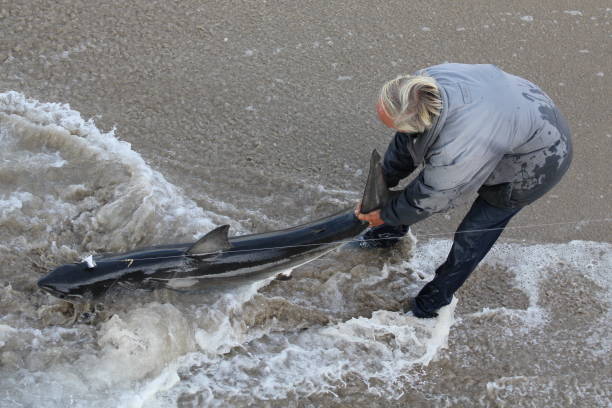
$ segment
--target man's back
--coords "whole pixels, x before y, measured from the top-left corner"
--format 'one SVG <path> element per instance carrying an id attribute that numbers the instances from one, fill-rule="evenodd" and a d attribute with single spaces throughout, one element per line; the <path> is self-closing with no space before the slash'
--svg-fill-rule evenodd
<path id="1" fill-rule="evenodd" d="M 551 99 L 534 84 L 527 80 L 507 73 L 492 65 L 442 64 L 424 70 L 438 82 L 446 99 L 447 110 L 442 128 L 427 153 L 426 162 L 432 167 L 430 173 L 444 173 L 444 181 L 433 180 L 433 184 L 448 188 L 460 185 L 467 185 L 466 191 L 509 182 L 502 193 L 505 197 L 490 197 L 493 204 L 512 207 L 525 204 L 541 196 L 541 192 L 528 190 L 549 190 L 540 184 L 555 185 L 559 175 L 564 173 L 571 160 L 571 143 L 569 137 L 569 129 Z M 452 165 L 453 172 L 435 169 Z M 555 177 L 546 177 L 554 173 Z"/>

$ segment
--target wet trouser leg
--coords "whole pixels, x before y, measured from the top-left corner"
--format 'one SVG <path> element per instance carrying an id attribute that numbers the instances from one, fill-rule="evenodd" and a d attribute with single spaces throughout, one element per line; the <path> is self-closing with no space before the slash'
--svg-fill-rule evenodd
<path id="1" fill-rule="evenodd" d="M 441 307 L 450 304 L 454 293 L 458 290 L 478 264 L 489 251 L 498 238 L 509 221 L 521 208 L 500 208 L 490 205 L 483 199 L 479 197 L 474 203 L 455 233 L 453 244 L 447 259 L 436 271 L 434 279 L 425 285 L 415 299 L 413 306 L 413 313 L 419 317 L 434 317 L 438 315 L 434 312 Z"/>

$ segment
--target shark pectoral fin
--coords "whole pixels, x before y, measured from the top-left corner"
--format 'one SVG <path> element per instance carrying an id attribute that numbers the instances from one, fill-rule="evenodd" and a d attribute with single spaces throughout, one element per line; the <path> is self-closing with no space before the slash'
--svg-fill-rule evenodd
<path id="1" fill-rule="evenodd" d="M 190 256 L 204 255 L 219 252 L 225 250 L 230 249 L 231 245 L 228 237 L 229 225 L 223 225 L 213 230 L 198 240 L 192 247 L 187 250 L 186 254 Z"/>
<path id="2" fill-rule="evenodd" d="M 390 193 L 385 182 L 381 162 L 381 156 L 375 149 L 371 155 L 369 172 L 361 204 L 361 212 L 365 214 L 383 207 L 390 200 Z"/>

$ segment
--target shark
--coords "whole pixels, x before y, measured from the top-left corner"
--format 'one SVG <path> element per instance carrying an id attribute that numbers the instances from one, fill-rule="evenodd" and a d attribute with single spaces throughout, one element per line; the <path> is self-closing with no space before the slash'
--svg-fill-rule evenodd
<path id="1" fill-rule="evenodd" d="M 138 249 L 118 254 L 92 255 L 81 261 L 57 267 L 38 281 L 38 287 L 56 297 L 74 303 L 96 301 L 103 297 L 114 287 L 152 290 L 164 288 L 182 291 L 230 288 L 274 277 L 282 280 L 290 278 L 291 270 L 318 258 L 359 236 L 369 226 L 355 216 L 353 207 L 329 216 L 287 229 L 240 236 L 229 236 L 229 225 L 222 225 L 207 233 L 195 242 L 162 245 Z M 391 195 L 385 184 L 380 155 L 375 149 L 371 155 L 368 175 L 359 210 L 366 213 L 379 209 L 390 199 Z"/>

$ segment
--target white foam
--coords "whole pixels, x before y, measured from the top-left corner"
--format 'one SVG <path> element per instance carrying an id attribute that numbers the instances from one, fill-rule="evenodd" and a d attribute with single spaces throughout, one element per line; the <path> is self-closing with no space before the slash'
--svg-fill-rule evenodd
<path id="1" fill-rule="evenodd" d="M 539 306 L 540 284 L 547 276 L 561 265 L 582 273 L 601 287 L 609 291 L 612 286 L 612 277 L 609 272 L 612 268 L 612 244 L 583 241 L 572 241 L 566 244 L 548 244 L 526 245 L 515 243 L 497 243 L 483 260 L 483 264 L 505 268 L 514 274 L 514 285 L 528 296 L 529 306 L 527 310 L 485 309 L 481 313 L 503 313 L 521 317 L 526 327 L 534 327 L 539 326 L 547 320 L 546 312 Z M 415 273 L 415 279 L 423 278 L 425 282 L 433 278 L 437 266 L 444 262 L 452 244 L 452 240 L 430 240 L 421 245 L 413 252 L 413 256 L 405 263 L 405 267 L 412 269 Z"/>
<path id="2" fill-rule="evenodd" d="M 294 394 L 306 396 L 319 392 L 332 392 L 336 387 L 344 383 L 344 379 L 348 374 L 357 376 L 369 385 L 368 392 L 377 395 L 384 395 L 390 399 L 397 398 L 402 394 L 402 384 L 411 378 L 410 367 L 429 364 L 446 345 L 456 301 L 441 310 L 439 319 L 419 319 L 396 312 L 380 311 L 374 312 L 371 318 L 356 318 L 340 323 L 321 328 L 313 328 L 297 334 L 285 333 L 269 333 L 255 344 L 242 344 L 243 352 L 236 352 L 221 359 L 205 355 L 192 355 L 186 362 L 191 366 L 200 367 L 194 375 L 179 384 L 170 392 L 161 392 L 157 397 L 161 402 L 169 397 L 172 401 L 183 392 L 197 390 L 204 395 L 209 406 L 222 406 L 232 401 L 242 404 L 252 404 L 258 399 L 282 399 Z"/>
<path id="3" fill-rule="evenodd" d="M 110 386 L 122 382 L 139 380 L 150 375 L 157 375 L 161 369 L 185 353 L 195 350 L 192 325 L 177 308 L 169 304 L 152 303 L 140 308 L 133 310 L 122 316 L 116 315 L 103 324 L 99 332 L 97 341 L 100 351 L 97 355 L 85 355 L 75 363 L 76 368 L 96 367 L 88 370 L 82 374 L 92 383 L 101 383 Z"/>
<path id="4" fill-rule="evenodd" d="M 419 319 L 398 312 L 376 311 L 371 318 L 361 317 L 297 333 L 273 331 L 273 326 L 250 327 L 244 323 L 243 306 L 266 282 L 258 283 L 223 296 L 213 303 L 182 312 L 172 305 L 153 303 L 114 316 L 102 325 L 96 334 L 97 347 L 73 360 L 47 361 L 36 370 L 19 374 L 21 379 L 37 379 L 37 391 L 20 396 L 22 401 L 39 406 L 54 406 L 61 401 L 60 395 L 72 395 L 81 402 L 76 406 L 119 406 L 136 407 L 165 406 L 184 392 L 196 392 L 204 395 L 208 406 L 222 406 L 233 399 L 247 403 L 255 398 L 283 398 L 293 394 L 306 395 L 316 392 L 332 391 L 344 381 L 346 374 L 357 375 L 370 385 L 368 393 L 400 397 L 403 383 L 409 380 L 411 367 L 430 364 L 446 346 L 456 302 L 441 310 L 439 319 Z M 53 328 L 45 332 L 34 331 L 28 338 L 40 340 L 40 347 L 47 347 Z M 0 325 L 0 334 L 15 332 Z M 47 395 L 54 395 L 55 403 L 51 403 Z M 27 337 L 21 333 L 17 337 L 22 340 Z M 58 347 L 71 347 L 65 342 Z M 112 394 L 99 396 L 112 389 Z M 5 384 L 13 388 L 17 384 Z"/>
<path id="5" fill-rule="evenodd" d="M 195 315 L 197 326 L 194 330 L 194 338 L 200 350 L 211 355 L 222 355 L 229 352 L 233 348 L 261 336 L 266 332 L 267 328 L 254 328 L 250 330 L 246 327 L 242 317 L 242 306 L 255 295 L 260 288 L 267 285 L 274 277 L 266 279 L 238 289 L 232 293 L 226 293 L 210 307 L 196 310 Z"/>
<path id="6" fill-rule="evenodd" d="M 582 16 L 583 14 L 583 12 L 578 10 L 564 10 L 564 13 L 567 14 L 574 16 Z"/>
<path id="7" fill-rule="evenodd" d="M 365 392 L 391 399 L 400 397 L 407 383 L 416 381 L 417 366 L 426 366 L 441 356 L 453 359 L 453 351 L 442 354 L 454 323 L 454 311 L 457 301 L 439 311 L 438 319 L 417 319 L 409 314 L 380 310 L 373 312 L 371 317 L 359 317 L 301 331 L 279 330 L 273 323 L 251 327 L 245 322 L 244 306 L 267 281 L 224 295 L 211 303 L 181 310 L 174 306 L 152 303 L 123 313 L 104 323 L 96 334 L 95 348 L 76 346 L 80 329 L 62 332 L 55 328 L 43 330 L 21 329 L 5 324 L 0 325 L 0 345 L 38 350 L 33 356 L 32 365 L 24 368 L 16 378 L 0 380 L 0 385 L 11 390 L 19 401 L 35 406 L 52 406 L 65 405 L 67 394 L 79 399 L 81 406 L 163 407 L 173 403 L 184 394 L 198 394 L 198 401 L 209 406 L 248 405 L 262 400 L 290 398 L 328 392 L 333 394 L 349 378 L 358 377 L 368 387 Z M 611 282 L 612 250 L 610 244 L 575 241 L 566 244 L 526 245 L 500 242 L 483 262 L 507 268 L 515 274 L 517 286 L 529 296 L 531 307 L 526 311 L 503 308 L 485 309 L 469 316 L 474 317 L 499 314 L 523 321 L 525 327 L 541 324 L 538 307 L 539 285 L 559 261 L 572 270 L 581 271 L 590 279 L 609 291 Z M 449 240 L 432 240 L 418 244 L 408 264 L 423 276 L 431 277 L 436 266 L 444 259 L 450 246 Z M 385 265 L 379 275 L 359 280 L 359 284 L 374 285 L 385 280 L 397 265 Z M 37 389 L 26 394 L 14 394 L 19 381 L 37 382 Z M 487 388 L 492 392 L 513 382 L 504 378 L 490 382 Z M 604 326 L 592 343 L 607 346 L 603 337 L 608 331 Z M 112 393 L 100 401 L 100 391 L 113 389 Z M 55 363 L 52 358 L 58 351 L 63 358 Z M 73 347 L 73 354 L 66 355 L 66 347 Z M 337 282 L 344 278 L 340 273 Z"/>
<path id="8" fill-rule="evenodd" d="M 159 375 L 152 380 L 146 383 L 132 395 L 128 394 L 123 397 L 120 406 L 128 408 L 134 408 L 151 407 L 152 400 L 158 393 L 167 391 L 179 383 L 180 379 L 177 371 L 178 367 L 176 363 L 165 367 Z M 166 406 L 164 401 L 163 405 L 155 405 L 162 407 Z"/>
<path id="9" fill-rule="evenodd" d="M 200 234 L 213 228 L 219 222 L 230 223 L 237 229 L 241 229 L 235 222 L 200 208 L 179 189 L 166 181 L 162 175 L 146 164 L 141 155 L 131 149 L 130 144 L 116 139 L 115 130 L 107 132 L 100 131 L 91 120 L 85 120 L 66 104 L 42 103 L 13 91 L 0 94 L 0 177 L 8 180 L 0 190 L 0 225 L 8 223 L 13 227 L 21 230 L 22 234 L 11 234 L 26 236 L 36 234 L 37 240 L 64 239 L 66 243 L 76 241 L 82 242 L 81 250 L 103 249 L 108 250 L 128 249 L 137 245 L 166 242 L 169 236 L 197 238 Z M 68 237 L 67 223 L 76 236 Z"/>
<path id="10" fill-rule="evenodd" d="M 4 347 L 8 338 L 14 335 L 17 331 L 17 330 L 10 326 L 4 324 L 0 324 L 0 350 Z"/>
<path id="11" fill-rule="evenodd" d="M 434 319 L 419 319 L 415 322 L 422 324 L 433 323 L 433 327 L 431 329 L 431 335 L 426 343 L 426 353 L 415 362 L 426 366 L 437 357 L 440 350 L 447 348 L 450 329 L 455 322 L 454 315 L 454 310 L 456 307 L 458 301 L 456 297 L 453 297 L 451 304 L 438 310 L 438 318 Z"/>

